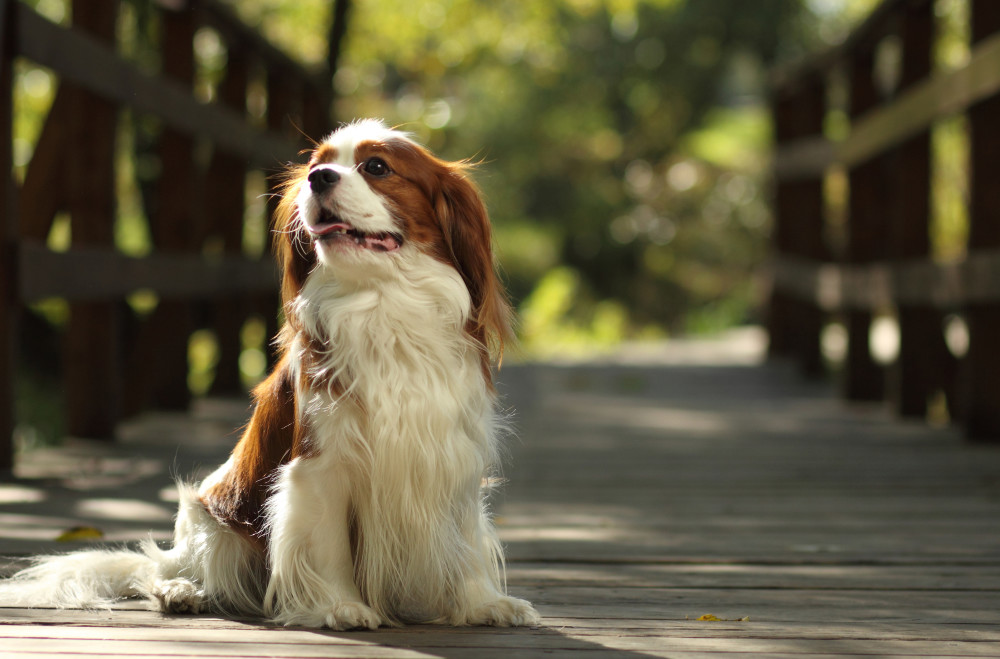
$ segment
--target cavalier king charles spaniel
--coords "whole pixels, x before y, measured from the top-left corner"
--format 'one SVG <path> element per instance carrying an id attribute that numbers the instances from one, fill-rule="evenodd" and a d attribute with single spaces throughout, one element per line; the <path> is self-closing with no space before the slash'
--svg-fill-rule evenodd
<path id="1" fill-rule="evenodd" d="M 538 624 L 539 616 L 529 602 L 505 595 L 503 554 L 485 502 L 486 482 L 497 465 L 502 427 L 492 375 L 504 342 L 511 337 L 509 305 L 495 269 L 488 216 L 464 164 L 441 161 L 404 134 L 371 119 L 343 126 L 314 148 L 309 164 L 289 170 L 275 220 L 285 322 L 277 340 L 282 355 L 272 374 L 255 389 L 252 418 L 228 460 L 198 485 L 181 485 L 173 546 L 165 551 L 149 540 L 141 552 L 101 550 L 41 558 L 0 587 L 0 605 L 94 607 L 122 597 L 148 597 L 164 611 L 266 616 L 277 623 L 342 630 L 408 623 L 516 626 Z"/>

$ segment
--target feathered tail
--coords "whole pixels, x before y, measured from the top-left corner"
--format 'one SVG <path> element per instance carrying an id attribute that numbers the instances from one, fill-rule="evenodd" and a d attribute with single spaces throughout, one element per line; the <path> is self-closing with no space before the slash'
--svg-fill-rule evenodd
<path id="1" fill-rule="evenodd" d="M 173 543 L 171 549 L 160 549 L 152 539 L 145 541 L 138 550 L 116 549 L 91 550 L 34 558 L 32 566 L 22 570 L 8 579 L 0 579 L 0 606 L 34 608 L 105 608 L 122 599 L 144 597 L 157 609 L 175 612 L 212 611 L 237 615 L 260 615 L 267 576 L 263 554 L 246 539 L 213 518 L 202 504 L 195 487 L 178 482 L 179 504 Z"/>
<path id="2" fill-rule="evenodd" d="M 117 600 L 148 595 L 156 572 L 156 562 L 146 554 L 127 550 L 89 550 L 65 554 L 33 558 L 33 565 L 18 572 L 8 579 L 0 581 L 0 606 L 39 608 L 107 608 Z"/>

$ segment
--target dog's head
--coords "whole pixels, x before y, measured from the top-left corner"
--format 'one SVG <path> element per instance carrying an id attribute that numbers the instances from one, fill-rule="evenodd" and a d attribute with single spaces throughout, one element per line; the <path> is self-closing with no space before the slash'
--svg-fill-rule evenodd
<path id="1" fill-rule="evenodd" d="M 367 282 L 390 282 L 401 273 L 399 259 L 430 258 L 456 269 L 472 300 L 466 331 L 488 351 L 498 355 L 511 334 L 509 305 L 495 268 L 489 218 L 476 188 L 467 175 L 467 163 L 441 161 L 406 135 L 372 119 L 343 126 L 314 148 L 308 164 L 292 168 L 284 186 L 276 220 L 278 258 L 283 270 L 282 298 L 286 306 L 297 297 L 308 277 L 319 270 L 362 287 Z"/>

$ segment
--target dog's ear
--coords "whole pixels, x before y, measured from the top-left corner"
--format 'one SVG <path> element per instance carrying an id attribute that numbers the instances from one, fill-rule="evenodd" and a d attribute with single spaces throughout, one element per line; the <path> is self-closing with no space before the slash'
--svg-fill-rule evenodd
<path id="1" fill-rule="evenodd" d="M 435 205 L 449 257 L 464 281 L 472 299 L 472 314 L 469 332 L 499 361 L 502 357 L 504 345 L 513 342 L 512 311 L 505 290 L 499 277 L 493 251 L 491 226 L 487 212 L 477 188 L 467 175 L 468 166 L 462 163 L 447 163 L 441 174 L 438 187 L 439 195 Z"/>
<path id="2" fill-rule="evenodd" d="M 310 271 L 315 266 L 315 257 L 309 246 L 302 241 L 302 232 L 297 230 L 297 195 L 300 187 L 306 180 L 308 165 L 294 165 L 289 168 L 277 186 L 279 199 L 275 212 L 273 231 L 276 237 L 274 241 L 274 250 L 282 276 L 281 295 L 283 308 L 298 295 Z"/>

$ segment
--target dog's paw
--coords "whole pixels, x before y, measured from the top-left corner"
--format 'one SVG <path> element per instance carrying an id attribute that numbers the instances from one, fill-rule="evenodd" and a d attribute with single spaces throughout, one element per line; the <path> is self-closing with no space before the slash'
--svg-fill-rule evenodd
<path id="1" fill-rule="evenodd" d="M 504 596 L 483 604 L 473 609 L 466 620 L 466 624 L 476 626 L 483 625 L 503 627 L 526 626 L 538 626 L 540 622 L 540 616 L 531 604 L 525 600 Z"/>
<path id="2" fill-rule="evenodd" d="M 371 608 L 360 602 L 345 601 L 335 604 L 325 617 L 324 626 L 340 631 L 354 629 L 365 629 L 376 630 L 382 623 L 381 617 Z"/>
<path id="3" fill-rule="evenodd" d="M 204 591 L 193 582 L 182 578 L 177 578 L 166 580 L 158 579 L 153 585 L 151 593 L 159 603 L 160 610 L 166 613 L 191 613 L 196 614 L 201 612 L 204 602 Z"/>

